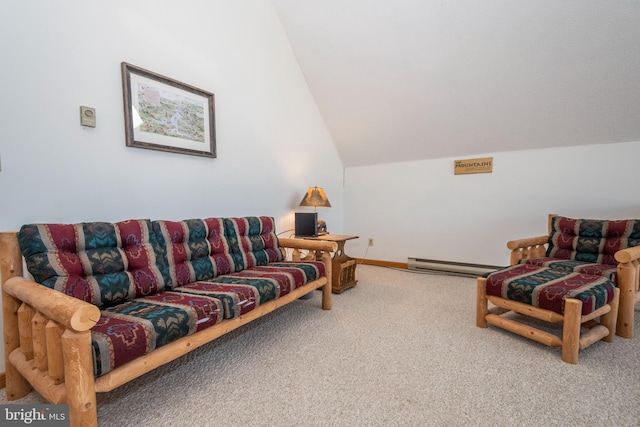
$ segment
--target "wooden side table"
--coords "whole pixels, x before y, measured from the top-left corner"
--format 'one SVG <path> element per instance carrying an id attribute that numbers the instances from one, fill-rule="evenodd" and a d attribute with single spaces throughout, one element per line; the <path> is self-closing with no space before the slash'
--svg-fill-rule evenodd
<path id="1" fill-rule="evenodd" d="M 343 291 L 356 285 L 357 281 L 355 277 L 356 265 L 356 259 L 348 256 L 344 251 L 344 245 L 347 240 L 357 239 L 360 236 L 327 234 L 316 237 L 308 238 L 310 239 L 337 242 L 338 248 L 332 258 L 332 293 L 342 293 Z"/>

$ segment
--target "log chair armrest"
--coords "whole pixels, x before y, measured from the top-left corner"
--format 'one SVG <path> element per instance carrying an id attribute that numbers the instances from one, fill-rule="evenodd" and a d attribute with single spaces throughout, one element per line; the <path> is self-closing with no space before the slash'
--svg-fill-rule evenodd
<path id="1" fill-rule="evenodd" d="M 548 243 L 549 235 L 540 236 L 536 237 L 519 239 L 510 241 L 507 243 L 507 247 L 511 250 L 522 249 L 534 246 L 543 245 Z"/>
<path id="2" fill-rule="evenodd" d="M 545 256 L 546 248 L 544 245 L 548 243 L 549 239 L 548 235 L 514 240 L 508 242 L 507 246 L 511 251 L 510 264 L 512 265 L 517 264 L 520 260 Z"/>
<path id="3" fill-rule="evenodd" d="M 76 332 L 88 331 L 99 321 L 100 315 L 100 310 L 96 306 L 21 277 L 14 277 L 7 280 L 3 285 L 4 292 L 29 305 L 39 312 L 43 314 L 48 318 Z"/>
<path id="4" fill-rule="evenodd" d="M 634 261 L 640 260 L 640 246 L 636 246 L 617 251 L 614 255 L 615 259 L 620 263 L 628 263 Z"/>

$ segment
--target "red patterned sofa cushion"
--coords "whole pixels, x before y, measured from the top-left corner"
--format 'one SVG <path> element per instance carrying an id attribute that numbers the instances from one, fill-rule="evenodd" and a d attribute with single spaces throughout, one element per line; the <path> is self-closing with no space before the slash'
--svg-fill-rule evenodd
<path id="1" fill-rule="evenodd" d="M 236 271 L 240 271 L 254 266 L 265 265 L 272 262 L 282 261 L 284 258 L 283 254 L 279 246 L 277 237 L 275 233 L 275 223 L 272 217 L 261 216 L 259 217 L 225 218 L 224 222 L 225 226 L 225 232 L 229 245 L 231 254 L 235 263 Z"/>
<path id="2" fill-rule="evenodd" d="M 225 318 L 233 318 L 246 313 L 252 310 L 261 304 L 288 294 L 293 290 L 319 278 L 325 274 L 325 265 L 321 262 L 312 261 L 304 262 L 296 262 L 285 261 L 278 263 L 273 263 L 266 266 L 258 266 L 235 273 L 217 277 L 207 282 L 200 281 L 173 289 L 177 292 L 183 292 L 214 297 L 221 300 L 223 304 Z"/>
<path id="3" fill-rule="evenodd" d="M 156 256 L 157 242 L 149 220 L 131 220 L 116 223 L 96 222 L 73 224 L 31 224 L 22 226 L 17 236 L 28 270 L 37 282 L 100 307 L 105 307 L 143 296 L 151 295 L 164 290 L 166 266 L 163 259 Z"/>
<path id="4" fill-rule="evenodd" d="M 101 318 L 91 331 L 94 356 L 94 374 L 99 377 L 124 364 L 178 339 L 187 336 L 211 326 L 221 321 L 223 313 L 221 302 L 214 298 L 174 292 L 163 292 L 158 294 L 130 301 L 101 311 Z"/>
<path id="5" fill-rule="evenodd" d="M 542 308 L 563 314 L 565 298 L 574 298 L 582 301 L 582 315 L 586 315 L 609 303 L 614 298 L 615 284 L 604 276 L 582 274 L 573 272 L 569 273 L 538 266 L 533 264 L 517 264 L 492 272 L 487 276 L 486 287 L 486 294 L 492 295 Z"/>
<path id="6" fill-rule="evenodd" d="M 198 281 L 206 281 L 221 275 L 236 271 L 236 267 L 230 253 L 229 245 L 225 235 L 224 220 L 220 218 L 209 218 L 207 219 L 193 219 L 181 221 L 153 221 L 153 226 L 160 244 L 160 249 L 166 258 L 171 279 L 168 288 L 174 288 Z"/>

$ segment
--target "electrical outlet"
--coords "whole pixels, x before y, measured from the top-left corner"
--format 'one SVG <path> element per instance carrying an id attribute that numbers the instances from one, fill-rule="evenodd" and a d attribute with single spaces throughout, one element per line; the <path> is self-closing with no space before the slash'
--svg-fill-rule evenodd
<path id="1" fill-rule="evenodd" d="M 368 241 L 368 246 L 373 246 L 374 244 L 374 240 L 373 238 L 369 238 Z"/>

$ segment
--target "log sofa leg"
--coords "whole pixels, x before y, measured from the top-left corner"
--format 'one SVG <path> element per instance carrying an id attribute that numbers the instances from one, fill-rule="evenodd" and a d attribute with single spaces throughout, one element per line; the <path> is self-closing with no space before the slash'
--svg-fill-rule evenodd
<path id="1" fill-rule="evenodd" d="M 331 310 L 332 306 L 332 264 L 330 254 L 324 251 L 320 260 L 324 262 L 327 272 L 326 270 L 327 283 L 323 286 L 322 291 L 322 310 Z"/>
<path id="2" fill-rule="evenodd" d="M 65 379 L 69 408 L 70 424 L 74 426 L 88 426 L 97 427 L 97 407 L 91 347 L 91 331 L 77 332 L 66 330 L 62 336 L 62 343 L 65 362 Z"/>
<path id="3" fill-rule="evenodd" d="M 476 313 L 476 326 L 482 328 L 487 328 L 486 316 L 488 313 L 488 302 L 486 294 L 486 278 L 480 277 L 477 280 L 477 290 Z"/>
<path id="4" fill-rule="evenodd" d="M 563 328 L 562 345 L 562 361 L 573 364 L 577 364 L 580 344 L 581 313 L 582 309 L 582 302 L 576 299 L 570 298 L 566 298 L 565 302 Z"/>
<path id="5" fill-rule="evenodd" d="M 617 321 L 617 335 L 626 338 L 634 338 L 634 325 L 635 295 L 635 289 L 638 278 L 636 268 L 632 263 L 620 264 L 618 270 L 618 287 L 621 293 Z"/>

